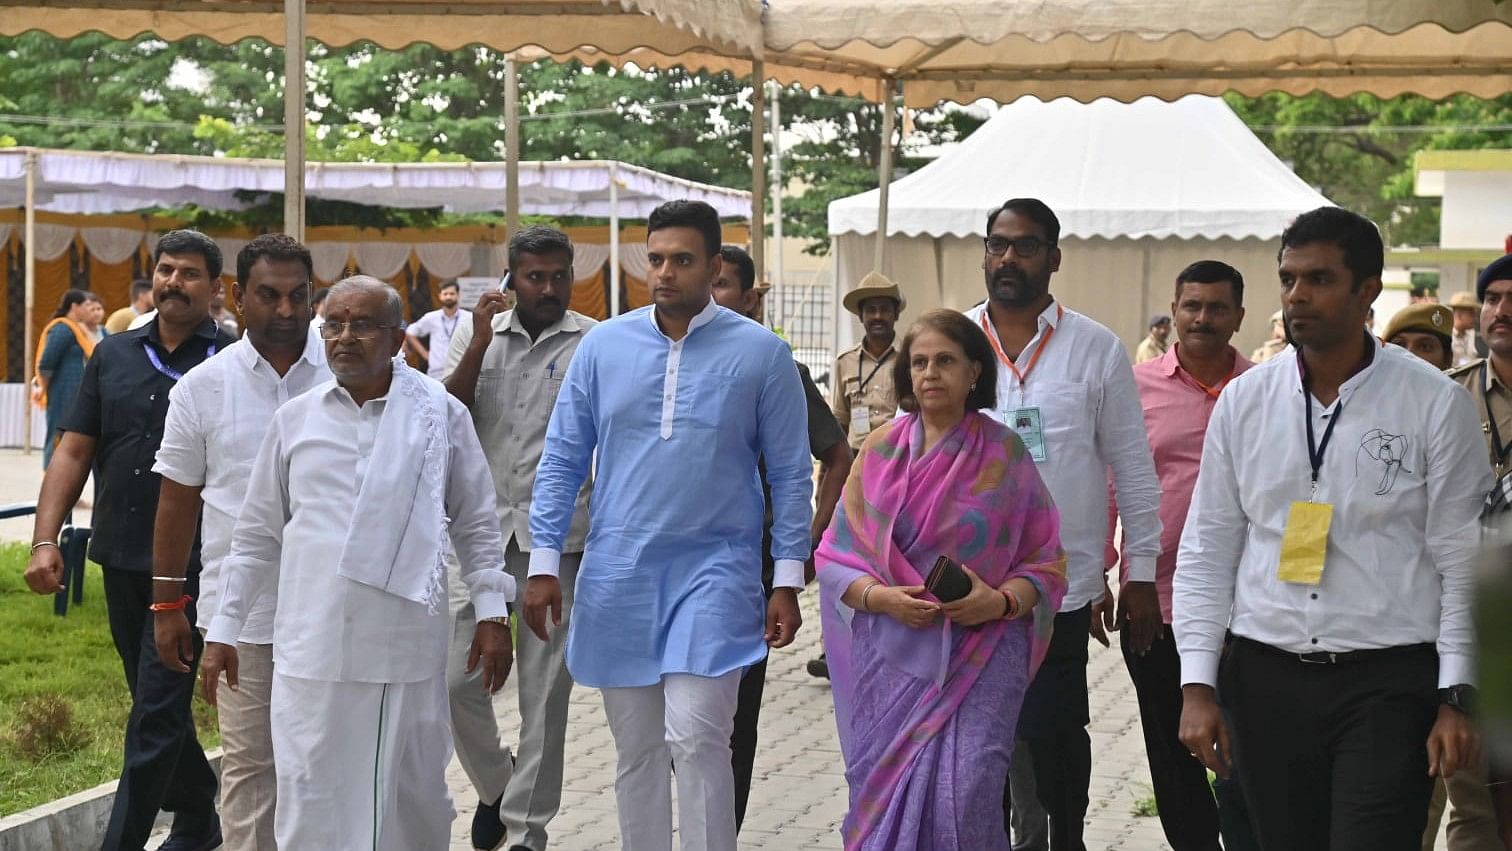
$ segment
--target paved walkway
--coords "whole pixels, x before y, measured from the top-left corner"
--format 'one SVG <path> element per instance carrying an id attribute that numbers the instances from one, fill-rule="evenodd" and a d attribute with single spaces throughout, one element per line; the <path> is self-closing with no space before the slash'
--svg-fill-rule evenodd
<path id="1" fill-rule="evenodd" d="M 753 787 L 747 820 L 739 842 L 742 851 L 840 851 L 837 829 L 846 807 L 846 791 L 827 683 L 807 676 L 803 663 L 818 654 L 819 634 L 815 591 L 802 595 L 806 624 L 794 646 L 775 653 L 770 661 Z M 1134 692 L 1118 650 L 1092 645 L 1089 669 L 1094 763 L 1086 836 L 1089 851 L 1168 851 L 1157 819 L 1131 815 L 1136 802 L 1152 796 Z M 551 825 L 552 848 L 562 851 L 613 851 L 619 847 L 614 795 L 614 750 L 598 691 L 579 687 L 572 694 L 562 811 Z M 0 503 L 34 500 L 41 480 L 40 455 L 0 449 Z M 450 851 L 467 851 L 470 820 L 478 799 L 455 759 L 448 774 L 458 812 Z M 511 741 L 518 728 L 516 688 L 512 678 L 495 701 L 502 733 Z M 0 540 L 29 540 L 30 518 L 0 522 Z M 77 522 L 88 523 L 88 513 L 76 512 Z"/>

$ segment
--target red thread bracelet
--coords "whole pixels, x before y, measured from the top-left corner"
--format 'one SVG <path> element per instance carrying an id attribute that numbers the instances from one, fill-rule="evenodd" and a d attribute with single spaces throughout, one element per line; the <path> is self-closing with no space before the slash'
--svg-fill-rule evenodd
<path id="1" fill-rule="evenodd" d="M 149 605 L 149 611 L 153 612 L 176 611 L 185 609 L 188 604 L 193 598 L 189 595 L 185 594 L 178 600 L 174 602 L 160 603 L 153 603 Z"/>

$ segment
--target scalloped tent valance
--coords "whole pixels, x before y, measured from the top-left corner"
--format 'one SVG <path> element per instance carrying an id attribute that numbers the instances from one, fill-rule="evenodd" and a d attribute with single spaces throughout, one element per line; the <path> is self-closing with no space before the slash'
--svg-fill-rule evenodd
<path id="1" fill-rule="evenodd" d="M 650 67 L 674 65 L 747 74 L 758 58 L 767 78 L 880 99 L 885 80 L 901 80 L 906 104 L 915 107 L 988 98 L 1007 103 L 1021 96 L 1171 100 L 1189 93 L 1374 93 L 1385 97 L 1412 91 L 1437 99 L 1460 91 L 1490 98 L 1512 90 L 1512 3 L 1487 0 L 1287 0 L 1241 4 L 1226 0 L 951 0 L 577 0 L 306 0 L 307 35 L 330 46 L 368 40 L 389 48 L 424 42 L 447 50 L 475 43 L 529 57 L 577 58 Z M 198 35 L 228 43 L 255 36 L 279 44 L 284 36 L 280 0 L 0 0 L 0 36 L 36 30 L 67 37 L 94 30 L 125 39 L 148 31 L 170 41 Z"/>

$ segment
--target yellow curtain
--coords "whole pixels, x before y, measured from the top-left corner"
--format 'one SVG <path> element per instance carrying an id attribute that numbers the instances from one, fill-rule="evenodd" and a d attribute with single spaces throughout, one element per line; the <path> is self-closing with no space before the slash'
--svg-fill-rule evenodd
<path id="1" fill-rule="evenodd" d="M 59 305 L 64 294 L 69 289 L 70 275 L 69 253 L 66 251 L 52 261 L 38 261 L 36 268 L 36 285 L 35 308 L 32 316 L 33 338 L 34 344 L 40 348 L 42 330 L 49 321 Z M 26 369 L 30 372 L 30 364 Z"/>
<path id="2" fill-rule="evenodd" d="M 102 263 L 92 256 L 89 257 L 91 290 L 101 298 L 105 306 L 107 315 L 117 309 L 128 305 L 130 286 L 132 279 L 132 257 L 118 264 L 110 265 Z M 228 289 L 226 296 L 229 305 L 230 298 Z"/>
<path id="3" fill-rule="evenodd" d="M 604 274 L 602 269 L 592 276 L 574 281 L 570 305 L 570 309 L 589 317 L 600 320 L 608 318 L 607 300 L 604 289 Z"/>

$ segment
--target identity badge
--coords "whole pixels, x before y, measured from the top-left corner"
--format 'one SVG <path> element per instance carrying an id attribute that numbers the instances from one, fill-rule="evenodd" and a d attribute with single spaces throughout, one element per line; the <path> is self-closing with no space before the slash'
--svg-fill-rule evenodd
<path id="1" fill-rule="evenodd" d="M 1284 529 L 1277 578 L 1284 582 L 1314 586 L 1320 584 L 1325 564 L 1327 542 L 1333 508 L 1332 504 L 1308 502 L 1293 502 Z"/>
<path id="2" fill-rule="evenodd" d="M 1048 454 L 1044 441 L 1041 410 L 1038 406 L 1011 409 L 1007 411 L 1006 422 L 1020 437 L 1034 461 L 1042 463 L 1047 460 Z"/>
<path id="3" fill-rule="evenodd" d="M 851 410 L 850 432 L 852 436 L 863 436 L 868 435 L 871 429 L 870 420 L 870 408 L 864 405 L 854 405 Z"/>

